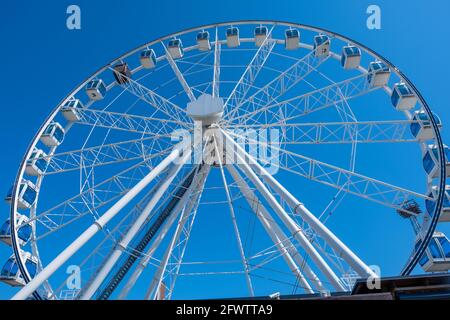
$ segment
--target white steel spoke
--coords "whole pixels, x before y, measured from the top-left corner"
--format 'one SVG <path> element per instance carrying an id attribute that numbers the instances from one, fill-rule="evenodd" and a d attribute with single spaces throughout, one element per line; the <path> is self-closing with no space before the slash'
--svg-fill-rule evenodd
<path id="1" fill-rule="evenodd" d="M 280 124 L 280 123 L 260 125 L 246 125 L 224 126 L 225 129 L 252 130 L 261 130 L 274 128 L 278 128 L 283 131 L 283 136 L 286 140 L 282 143 L 288 145 L 303 144 L 330 144 L 343 143 L 348 144 L 356 142 L 359 143 L 384 143 L 407 142 L 417 142 L 417 139 L 412 136 L 409 129 L 411 124 L 418 121 L 406 120 L 393 120 L 391 121 L 375 121 L 343 122 L 305 123 L 298 123 Z M 257 143 L 251 141 L 248 143 Z"/>
<path id="2" fill-rule="evenodd" d="M 220 72 L 221 68 L 220 66 L 221 48 L 221 44 L 219 43 L 218 28 L 216 27 L 215 41 L 214 54 L 214 71 L 213 76 L 212 93 L 213 97 L 220 97 Z"/>
<path id="3" fill-rule="evenodd" d="M 192 91 L 192 90 L 185 79 L 182 72 L 179 69 L 176 63 L 172 57 L 170 53 L 163 42 L 161 42 L 162 45 L 165 51 L 165 56 L 176 76 L 182 86 L 188 97 L 191 102 L 196 100 L 196 98 Z"/>
<path id="4" fill-rule="evenodd" d="M 234 118 L 238 116 L 238 112 L 243 104 L 247 104 L 245 110 L 241 111 L 244 115 L 248 113 L 270 105 L 301 81 L 312 72 L 318 68 L 321 64 L 328 60 L 329 56 L 323 57 L 316 57 L 313 50 L 306 55 L 280 74 L 275 78 L 244 101 L 227 115 L 226 119 L 232 122 Z"/>
<path id="5" fill-rule="evenodd" d="M 244 100 L 248 92 L 253 85 L 259 73 L 263 67 L 266 62 L 276 43 L 271 37 L 274 26 L 273 26 L 267 34 L 265 39 L 261 46 L 259 47 L 251 61 L 248 65 L 240 79 L 235 86 L 228 98 L 224 106 L 225 113 L 226 115 L 229 111 L 234 108 L 238 108 Z"/>
<path id="6" fill-rule="evenodd" d="M 280 159 L 280 163 L 275 165 L 279 168 L 317 182 L 333 187 L 374 202 L 417 216 L 417 213 L 406 210 L 402 206 L 405 202 L 412 199 L 417 200 L 422 200 L 431 199 L 428 196 L 412 191 L 360 174 L 332 165 L 316 160 L 272 145 L 269 147 L 281 153 Z M 244 137 L 231 132 L 226 132 L 230 135 L 248 139 L 248 137 Z M 250 138 L 250 141 L 256 142 L 255 140 Z M 259 143 L 265 144 L 263 141 Z"/>
<path id="7" fill-rule="evenodd" d="M 254 297 L 254 292 L 252 283 L 250 278 L 248 261 L 245 255 L 237 222 L 233 204 L 232 200 L 223 168 L 222 160 L 224 152 L 222 138 L 219 144 L 221 149 L 219 150 L 216 135 L 213 138 L 215 154 L 219 164 L 220 169 L 227 200 L 232 221 L 237 242 L 244 270 L 246 277 L 246 282 L 247 286 L 250 296 Z"/>

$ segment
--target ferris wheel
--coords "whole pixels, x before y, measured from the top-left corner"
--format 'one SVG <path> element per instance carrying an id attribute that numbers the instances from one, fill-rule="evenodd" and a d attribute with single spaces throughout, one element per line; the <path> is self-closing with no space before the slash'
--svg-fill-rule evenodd
<path id="1" fill-rule="evenodd" d="M 14 253 L 3 265 L 0 280 L 20 289 L 13 299 L 162 299 L 263 296 L 278 292 L 282 294 L 321 294 L 350 291 L 356 279 L 377 277 L 376 264 L 383 274 L 407 275 L 413 272 L 447 272 L 450 268 L 450 242 L 442 231 L 450 220 L 450 186 L 446 186 L 449 149 L 443 144 L 439 131 L 443 125 L 408 78 L 386 59 L 359 43 L 334 32 L 300 24 L 274 21 L 238 21 L 201 26 L 164 36 L 127 53 L 103 67 L 72 91 L 50 114 L 29 145 L 7 199 L 11 206 L 10 216 L 0 229 L 0 240 L 11 247 Z"/>

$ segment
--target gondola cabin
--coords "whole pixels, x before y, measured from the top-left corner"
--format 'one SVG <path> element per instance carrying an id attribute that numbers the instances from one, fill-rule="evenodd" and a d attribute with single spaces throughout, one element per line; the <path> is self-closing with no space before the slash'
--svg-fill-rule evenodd
<path id="1" fill-rule="evenodd" d="M 61 113 L 66 120 L 70 122 L 80 121 L 80 117 L 79 110 L 83 109 L 84 107 L 81 101 L 77 99 L 72 99 L 68 101 L 61 107 Z"/>
<path id="2" fill-rule="evenodd" d="M 86 87 L 86 92 L 89 98 L 94 101 L 102 100 L 105 97 L 107 90 L 106 86 L 102 80 L 98 79 L 94 79 L 94 80 L 89 81 Z"/>
<path id="3" fill-rule="evenodd" d="M 255 40 L 255 45 L 258 47 L 260 47 L 264 42 L 267 36 L 268 32 L 268 31 L 267 27 L 263 26 L 259 26 L 257 27 L 256 27 L 254 32 Z"/>
<path id="4" fill-rule="evenodd" d="M 20 209 L 27 209 L 34 205 L 36 201 L 37 197 L 37 191 L 36 187 L 32 182 L 27 180 L 23 180 L 19 186 L 18 201 L 17 201 L 19 210 Z M 5 199 L 8 203 L 11 203 L 13 194 L 13 188 L 11 187 Z"/>
<path id="5" fill-rule="evenodd" d="M 314 37 L 314 52 L 316 57 L 319 57 L 328 56 L 330 52 L 330 39 L 328 36 L 324 35 L 318 35 Z"/>
<path id="6" fill-rule="evenodd" d="M 413 116 L 412 121 L 410 125 L 410 130 L 413 136 L 420 141 L 430 140 L 434 138 L 434 132 L 432 124 L 428 115 L 425 111 L 416 111 Z M 434 119 L 439 128 L 441 125 L 441 121 L 437 115 L 433 114 Z"/>
<path id="7" fill-rule="evenodd" d="M 48 147 L 54 147 L 59 145 L 63 142 L 65 134 L 65 132 L 62 126 L 57 122 L 51 122 L 47 127 L 42 134 L 40 138 L 41 142 L 47 146 Z"/>
<path id="8" fill-rule="evenodd" d="M 1 281 L 15 287 L 20 286 L 24 286 L 26 283 L 21 273 L 15 256 L 13 255 L 7 260 L 2 269 L 0 275 L 0 281 Z M 25 266 L 31 278 L 35 276 L 37 272 L 37 258 L 35 257 L 29 252 L 21 251 L 22 260 L 25 262 Z"/>
<path id="9" fill-rule="evenodd" d="M 184 53 L 181 39 L 174 38 L 176 39 L 171 39 L 168 44 L 168 50 L 170 54 L 173 59 L 178 59 L 183 57 Z"/>
<path id="10" fill-rule="evenodd" d="M 300 34 L 298 30 L 296 29 L 287 29 L 285 33 L 285 49 L 290 50 L 294 50 L 299 48 L 300 42 Z"/>
<path id="11" fill-rule="evenodd" d="M 140 62 L 142 66 L 146 69 L 150 69 L 154 68 L 157 64 L 156 54 L 155 53 L 153 49 L 144 49 L 140 54 Z"/>
<path id="12" fill-rule="evenodd" d="M 122 62 L 117 64 L 113 67 L 113 74 L 117 83 L 121 85 L 124 84 L 128 83 L 132 76 L 131 70 L 130 69 L 127 63 Z"/>
<path id="13" fill-rule="evenodd" d="M 445 190 L 443 203 L 438 222 L 450 222 L 450 185 L 446 185 Z M 435 200 L 438 194 L 438 188 L 437 186 L 433 186 L 430 191 L 429 190 L 428 197 L 432 199 L 426 199 L 425 202 L 427 212 L 429 216 L 433 216 L 435 209 L 436 204 Z"/>
<path id="14" fill-rule="evenodd" d="M 352 69 L 358 68 L 360 66 L 361 58 L 361 51 L 358 47 L 354 46 L 344 46 L 342 50 L 341 60 L 341 64 L 343 68 L 347 70 Z"/>
<path id="15" fill-rule="evenodd" d="M 384 63 L 377 61 L 369 63 L 368 72 L 367 78 L 368 82 L 371 87 L 378 87 L 386 85 L 388 83 L 390 76 L 391 73 L 389 67 L 384 64 Z"/>
<path id="16" fill-rule="evenodd" d="M 211 49 L 210 38 L 209 32 L 205 31 L 202 31 L 198 33 L 196 37 L 198 48 L 201 51 L 208 51 Z"/>
<path id="17" fill-rule="evenodd" d="M 443 233 L 436 231 L 433 236 L 424 254 L 419 261 L 420 265 L 425 272 L 444 272 L 450 270 L 450 243 L 447 237 Z M 423 240 L 419 236 L 416 242 L 415 248 L 417 251 Z"/>
<path id="18" fill-rule="evenodd" d="M 424 152 L 423 161 L 423 166 L 428 176 L 433 179 L 439 177 L 440 174 L 439 149 L 437 145 L 428 145 Z M 450 161 L 449 163 L 450 149 L 444 145 L 444 152 L 445 160 L 444 160 L 446 168 L 446 173 L 447 177 L 450 176 Z"/>
<path id="19" fill-rule="evenodd" d="M 22 245 L 26 244 L 30 240 L 32 229 L 31 225 L 28 223 L 29 219 L 24 215 L 17 214 L 17 221 L 16 225 L 18 226 L 18 230 L 17 234 L 19 239 L 19 243 Z M 11 233 L 11 220 L 7 219 L 3 224 L 0 229 L 0 241 L 10 246 L 12 244 Z"/>
<path id="20" fill-rule="evenodd" d="M 394 85 L 391 97 L 391 101 L 393 105 L 397 110 L 401 111 L 413 109 L 417 102 L 417 98 L 414 92 L 404 83 L 398 83 Z"/>
<path id="21" fill-rule="evenodd" d="M 49 159 L 46 154 L 42 150 L 35 148 L 28 159 L 27 159 L 25 171 L 27 175 L 34 176 L 39 176 L 43 174 L 46 170 L 48 166 L 49 160 Z"/>
<path id="22" fill-rule="evenodd" d="M 239 30 L 237 27 L 229 27 L 226 31 L 227 46 L 231 48 L 237 47 L 240 45 Z"/>

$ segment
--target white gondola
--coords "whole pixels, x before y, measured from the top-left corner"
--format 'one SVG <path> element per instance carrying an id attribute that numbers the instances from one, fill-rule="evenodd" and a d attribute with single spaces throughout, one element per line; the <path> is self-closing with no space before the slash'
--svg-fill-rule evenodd
<path id="1" fill-rule="evenodd" d="M 239 29 L 236 27 L 231 27 L 226 30 L 226 32 L 227 46 L 231 48 L 240 46 Z"/>
<path id="2" fill-rule="evenodd" d="M 254 32 L 255 40 L 255 44 L 258 48 L 259 47 L 262 45 L 266 38 L 268 33 L 268 30 L 266 26 L 260 26 L 256 27 Z"/>
<path id="3" fill-rule="evenodd" d="M 388 66 L 387 67 L 384 63 L 377 61 L 370 63 L 368 69 L 368 74 L 367 79 L 370 86 L 374 87 L 378 87 L 383 86 L 387 84 L 389 80 L 391 72 Z"/>
<path id="4" fill-rule="evenodd" d="M 63 142 L 65 134 L 65 132 L 62 126 L 57 122 L 51 122 L 47 127 L 42 134 L 40 138 L 41 142 L 45 144 L 48 147 L 54 147 L 59 145 Z"/>
<path id="5" fill-rule="evenodd" d="M 198 33 L 196 37 L 198 48 L 201 51 L 209 51 L 211 48 L 209 32 L 205 31 L 202 31 Z"/>
<path id="6" fill-rule="evenodd" d="M 341 64 L 343 68 L 347 70 L 350 69 L 354 69 L 360 66 L 361 58 L 361 51 L 358 47 L 354 46 L 344 46 L 342 50 L 341 60 Z"/>
<path id="7" fill-rule="evenodd" d="M 26 244 L 30 239 L 32 231 L 32 228 L 30 224 L 28 224 L 29 218 L 23 215 L 16 214 L 17 218 L 17 226 L 19 226 L 17 234 L 18 234 L 19 242 L 22 245 Z M 0 241 L 10 246 L 12 244 L 11 233 L 11 220 L 7 219 L 1 227 L 0 230 Z"/>
<path id="8" fill-rule="evenodd" d="M 61 113 L 67 121 L 73 122 L 75 121 L 79 121 L 80 119 L 79 111 L 77 111 L 83 108 L 85 108 L 84 107 L 81 101 L 77 99 L 72 99 L 68 101 L 61 107 Z"/>
<path id="9" fill-rule="evenodd" d="M 105 97 L 107 90 L 106 86 L 102 80 L 100 79 L 95 79 L 90 81 L 89 81 L 86 87 L 86 92 L 89 98 L 92 100 L 96 101 L 101 100 Z"/>
<path id="10" fill-rule="evenodd" d="M 36 201 L 37 197 L 37 189 L 36 187 L 31 181 L 27 180 L 23 180 L 21 184 L 20 184 L 18 196 L 18 208 L 23 209 L 27 209 L 34 205 Z M 12 199 L 12 195 L 13 189 L 11 187 L 5 199 L 8 203 L 11 203 Z"/>
<path id="11" fill-rule="evenodd" d="M 151 69 L 155 67 L 157 63 L 156 55 L 153 49 L 144 49 L 140 54 L 140 61 L 142 66 L 147 69 Z"/>
<path id="12" fill-rule="evenodd" d="M 18 264 L 14 255 L 7 260 L 7 261 L 3 267 L 0 274 L 0 281 L 1 281 L 15 287 L 20 286 L 24 286 L 26 283 L 20 271 Z M 37 258 L 30 253 L 29 252 L 21 251 L 21 256 L 23 261 L 25 261 L 25 265 L 27 269 L 29 274 L 32 278 L 36 275 L 37 271 Z"/>
<path id="13" fill-rule="evenodd" d="M 173 59 L 178 59 L 183 57 L 184 53 L 181 39 L 175 38 L 176 39 L 171 39 L 168 44 L 168 50 L 170 54 Z"/>
<path id="14" fill-rule="evenodd" d="M 412 121 L 410 128 L 412 135 L 416 138 L 421 141 L 429 140 L 434 138 L 434 131 L 429 117 L 427 113 L 423 111 L 416 111 L 413 116 Z M 434 119 L 439 127 L 441 126 L 441 121 L 437 115 L 433 114 Z"/>
<path id="15" fill-rule="evenodd" d="M 446 185 L 443 203 L 438 222 L 450 222 L 450 185 Z M 434 213 L 435 207 L 435 200 L 431 200 L 436 199 L 438 192 L 438 188 L 437 186 L 433 186 L 429 192 L 427 197 L 432 198 L 432 199 L 428 199 L 425 201 L 427 212 L 431 217 Z"/>
<path id="16" fill-rule="evenodd" d="M 287 29 L 285 33 L 285 49 L 290 50 L 294 50 L 299 48 L 300 42 L 300 34 L 298 30 L 296 29 Z"/>
<path id="17" fill-rule="evenodd" d="M 132 77 L 132 73 L 127 63 L 123 62 L 116 64 L 113 68 L 114 71 L 113 74 L 118 84 L 125 84 L 129 82 L 129 79 L 133 78 Z"/>
<path id="18" fill-rule="evenodd" d="M 404 83 L 398 83 L 394 85 L 391 97 L 391 101 L 393 105 L 397 110 L 401 111 L 413 109 L 417 102 L 417 98 L 413 91 Z"/>
<path id="19" fill-rule="evenodd" d="M 43 174 L 46 170 L 49 162 L 49 158 L 47 158 L 47 155 L 42 150 L 38 149 L 35 148 L 31 154 L 29 159 L 27 159 L 25 171 L 27 175 L 34 176 L 39 176 Z"/>
<path id="20" fill-rule="evenodd" d="M 420 266 L 422 267 L 425 272 L 441 272 L 450 270 L 450 243 L 447 237 L 443 233 L 436 231 L 433 235 L 428 247 L 425 252 L 419 261 Z M 419 236 L 415 247 L 417 251 L 419 246 L 422 242 L 422 240 Z"/>
<path id="21" fill-rule="evenodd" d="M 328 36 L 324 35 L 318 35 L 314 37 L 314 52 L 316 57 L 319 57 L 328 56 L 330 52 L 330 39 Z"/>
<path id="22" fill-rule="evenodd" d="M 423 159 L 423 166 L 427 174 L 431 178 L 435 178 L 439 177 L 440 172 L 439 159 L 439 149 L 437 145 L 428 145 L 424 152 Z M 450 176 L 450 161 L 449 163 L 450 150 L 445 144 L 444 146 L 445 163 L 446 169 L 446 173 L 447 177 Z"/>

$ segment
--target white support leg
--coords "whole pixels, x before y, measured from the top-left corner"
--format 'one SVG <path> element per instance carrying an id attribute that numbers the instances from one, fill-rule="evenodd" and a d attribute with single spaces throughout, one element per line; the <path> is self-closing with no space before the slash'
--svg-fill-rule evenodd
<path id="1" fill-rule="evenodd" d="M 312 294 L 314 291 L 309 284 L 307 280 L 311 281 L 317 291 L 321 292 L 325 292 L 326 290 L 321 281 L 298 252 L 293 244 L 273 219 L 270 214 L 260 201 L 256 195 L 239 173 L 232 165 L 227 165 L 226 167 L 238 185 L 241 192 L 244 196 L 251 208 L 257 216 L 266 231 L 277 248 L 282 254 L 284 259 L 293 273 L 297 278 L 306 292 Z M 302 266 L 302 270 L 305 272 L 306 278 L 303 275 L 298 266 L 298 265 Z"/>
<path id="2" fill-rule="evenodd" d="M 295 213 L 298 213 L 311 228 L 334 249 L 337 254 L 341 257 L 362 277 L 377 277 L 375 273 L 354 253 L 337 237 L 299 201 L 288 191 L 253 158 L 237 144 L 233 140 L 226 132 L 222 131 L 226 138 L 237 148 L 237 152 L 243 157 L 248 159 L 251 165 L 262 178 L 269 185 L 287 202 L 290 207 L 294 209 Z"/>
<path id="3" fill-rule="evenodd" d="M 124 250 L 125 250 L 144 224 L 155 207 L 183 166 L 190 156 L 190 152 L 187 151 L 180 163 L 171 168 L 167 176 L 157 190 L 149 202 L 123 238 L 117 246 L 113 253 L 111 254 L 94 279 L 84 291 L 80 298 L 82 300 L 90 300 L 92 297 L 108 275 L 121 256 Z"/>
<path id="4" fill-rule="evenodd" d="M 139 278 L 143 271 L 147 266 L 155 251 L 160 245 L 178 217 L 183 208 L 185 207 L 194 189 L 198 187 L 199 182 L 196 178 L 203 175 L 206 169 L 204 166 L 198 174 L 189 188 L 185 193 L 173 210 L 167 222 L 166 222 L 148 250 L 146 251 L 145 256 L 142 260 L 136 267 L 133 273 L 126 283 L 118 296 L 117 300 L 124 300 L 128 295 L 130 291 L 134 286 L 136 282 Z"/>
<path id="5" fill-rule="evenodd" d="M 156 299 L 160 290 L 162 284 L 163 276 L 166 270 L 168 262 L 172 253 L 174 247 L 182 233 L 186 222 L 187 222 L 188 218 L 201 195 L 207 176 L 209 172 L 209 168 L 206 168 L 206 172 L 201 179 L 201 183 L 198 188 L 200 191 L 198 195 L 195 195 L 195 200 L 190 201 L 189 205 L 185 207 L 179 220 L 177 227 L 170 243 L 161 261 L 160 265 L 155 274 L 145 295 L 145 300 Z"/>
<path id="6" fill-rule="evenodd" d="M 16 294 L 12 298 L 12 300 L 24 300 L 30 296 L 35 291 L 55 272 L 82 247 L 99 231 L 112 219 L 138 194 L 157 176 L 179 157 L 180 152 L 178 148 L 175 148 L 167 157 L 146 176 L 139 182 L 126 194 L 104 214 L 95 222 L 64 250 L 40 272 L 26 285 Z"/>
<path id="7" fill-rule="evenodd" d="M 330 267 L 313 246 L 305 235 L 302 229 L 300 229 L 293 219 L 289 216 L 264 184 L 258 177 L 245 160 L 241 157 L 239 153 L 235 153 L 239 167 L 243 171 L 256 187 L 279 217 L 287 227 L 293 236 L 305 250 L 328 280 L 333 287 L 338 291 L 345 291 L 345 288 L 341 281 Z M 224 133 L 227 140 L 227 147 L 237 144 Z M 229 153 L 230 149 L 227 149 L 227 153 Z"/>

